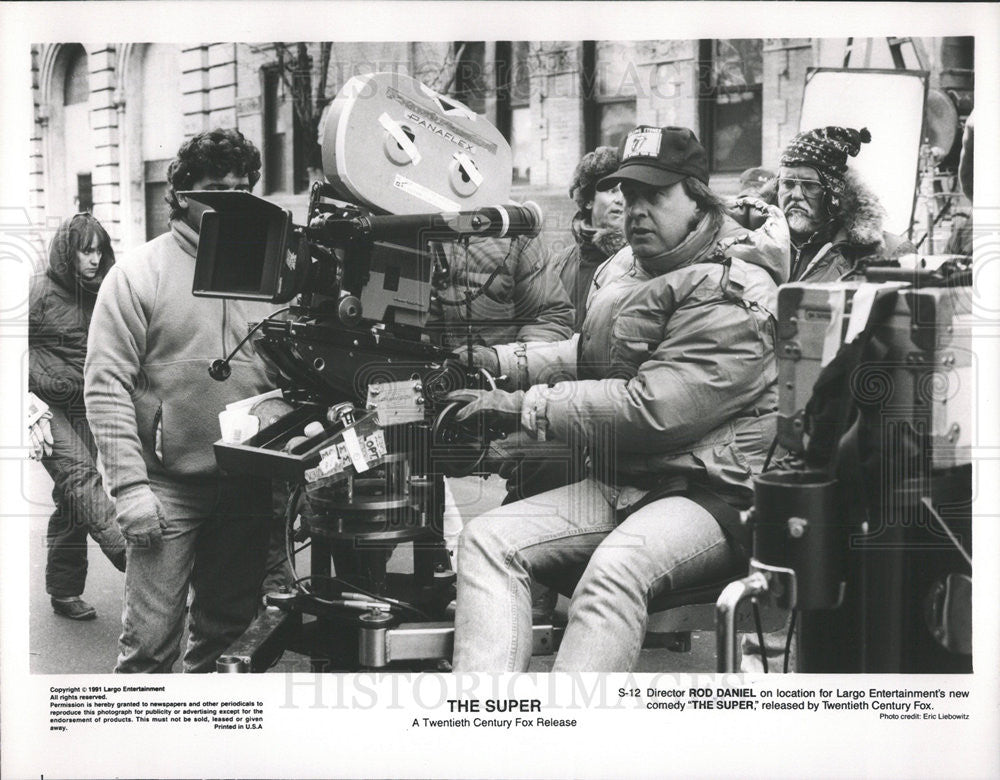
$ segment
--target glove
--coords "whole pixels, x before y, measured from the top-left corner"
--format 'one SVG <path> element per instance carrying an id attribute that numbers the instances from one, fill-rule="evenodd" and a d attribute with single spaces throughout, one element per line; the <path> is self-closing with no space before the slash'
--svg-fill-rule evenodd
<path id="1" fill-rule="evenodd" d="M 119 496 L 116 501 L 117 521 L 124 537 L 128 543 L 143 546 L 156 545 L 162 538 L 162 532 L 165 526 L 165 518 L 161 504 L 147 484 L 129 490 Z"/>
<path id="2" fill-rule="evenodd" d="M 28 434 L 31 445 L 30 459 L 39 460 L 52 454 L 54 441 L 51 431 L 50 421 L 52 414 L 47 404 L 29 391 L 27 399 L 27 412 Z"/>
<path id="3" fill-rule="evenodd" d="M 458 411 L 455 418 L 457 422 L 463 422 L 480 414 L 490 428 L 505 433 L 511 433 L 519 429 L 521 422 L 521 414 L 525 391 L 508 392 L 501 390 L 483 390 L 465 389 L 451 392 L 447 397 L 449 401 L 467 402 L 466 406 Z"/>
<path id="4" fill-rule="evenodd" d="M 483 369 L 487 371 L 495 378 L 500 374 L 500 364 L 498 355 L 495 349 L 481 345 L 474 345 L 471 351 L 473 367 L 477 369 Z M 469 364 L 468 356 L 469 352 L 468 348 L 463 348 L 458 350 L 454 353 L 456 357 L 461 363 L 462 368 L 466 368 Z"/>
<path id="5" fill-rule="evenodd" d="M 768 204 L 760 199 L 753 196 L 741 196 L 735 201 L 734 209 L 743 216 L 743 224 L 750 230 L 757 230 L 763 225 L 770 215 Z"/>
<path id="6" fill-rule="evenodd" d="M 29 438 L 31 445 L 31 451 L 30 458 L 33 460 L 39 460 L 52 454 L 54 441 L 52 436 L 50 422 L 51 413 L 47 412 L 41 417 L 29 426 Z"/>

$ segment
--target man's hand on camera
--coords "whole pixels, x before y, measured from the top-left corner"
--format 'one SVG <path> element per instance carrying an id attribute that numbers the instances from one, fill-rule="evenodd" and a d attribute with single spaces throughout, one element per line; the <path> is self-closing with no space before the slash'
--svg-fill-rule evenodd
<path id="1" fill-rule="evenodd" d="M 466 389 L 451 392 L 448 396 L 448 400 L 468 403 L 465 407 L 458 411 L 455 418 L 457 422 L 463 422 L 481 416 L 489 427 L 500 432 L 511 433 L 519 429 L 521 422 L 521 414 L 525 391 L 508 392 L 501 390 L 482 390 Z"/>
<path id="2" fill-rule="evenodd" d="M 118 496 L 116 502 L 117 522 L 127 542 L 139 546 L 150 546 L 160 542 L 165 524 L 164 512 L 159 501 L 148 485 L 142 485 L 131 489 Z"/>
<path id="3" fill-rule="evenodd" d="M 495 349 L 481 345 L 473 345 L 471 352 L 471 361 L 473 369 L 485 369 L 492 377 L 496 378 L 500 373 L 500 366 L 498 354 Z M 455 351 L 456 358 L 464 369 L 469 366 L 469 348 L 462 348 Z"/>

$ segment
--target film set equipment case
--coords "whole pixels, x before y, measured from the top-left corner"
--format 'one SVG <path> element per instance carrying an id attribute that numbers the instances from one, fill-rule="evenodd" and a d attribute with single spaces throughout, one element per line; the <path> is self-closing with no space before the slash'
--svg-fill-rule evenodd
<path id="1" fill-rule="evenodd" d="M 973 395 L 976 361 L 972 346 L 971 287 L 914 287 L 892 283 L 839 282 L 826 284 L 791 283 L 780 288 L 778 312 L 779 444 L 801 454 L 808 421 L 804 412 L 821 369 L 834 358 L 841 344 L 855 336 L 870 315 L 875 291 L 897 288 L 891 312 L 871 325 L 872 340 L 882 348 L 880 358 L 859 364 L 849 379 L 854 401 L 878 422 L 870 427 L 868 463 L 840 472 L 844 503 L 853 503 L 845 602 L 833 612 L 803 613 L 799 671 L 848 672 L 971 672 L 971 566 L 965 555 L 971 555 L 971 450 L 975 428 Z"/>

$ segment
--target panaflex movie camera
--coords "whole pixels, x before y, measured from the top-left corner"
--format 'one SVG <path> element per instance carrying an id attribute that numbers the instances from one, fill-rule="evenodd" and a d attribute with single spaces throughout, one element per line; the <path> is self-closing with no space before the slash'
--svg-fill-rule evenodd
<path id="1" fill-rule="evenodd" d="M 493 432 L 452 422 L 459 405 L 446 400 L 451 389 L 492 386 L 494 378 L 454 359 L 451 350 L 437 344 L 428 325 L 445 243 L 458 244 L 451 260 L 462 263 L 462 244 L 479 237 L 508 238 L 538 235 L 542 218 L 537 206 L 510 203 L 511 149 L 498 130 L 463 105 L 399 74 L 373 74 L 350 79 L 332 104 L 322 144 L 326 182 L 313 185 L 305 226 L 294 225 L 290 211 L 245 192 L 189 192 L 189 218 L 200 227 L 194 294 L 289 304 L 255 326 L 254 349 L 285 381 L 286 389 L 243 408 L 260 421 L 252 437 L 217 442 L 216 459 L 224 471 L 287 480 L 293 487 L 286 514 L 288 560 L 294 565 L 294 542 L 311 541 L 311 574 L 298 578 L 292 592 L 268 594 L 269 607 L 219 661 L 219 671 L 262 671 L 287 648 L 297 649 L 328 668 L 346 669 L 450 658 L 452 639 L 449 605 L 454 599 L 454 575 L 443 539 L 444 476 L 466 475 L 480 467 Z M 387 558 L 403 542 L 413 544 L 413 573 L 387 572 Z M 465 307 L 488 290 L 491 279 L 446 304 Z M 219 380 L 228 376 L 228 359 L 215 361 L 209 372 Z"/>

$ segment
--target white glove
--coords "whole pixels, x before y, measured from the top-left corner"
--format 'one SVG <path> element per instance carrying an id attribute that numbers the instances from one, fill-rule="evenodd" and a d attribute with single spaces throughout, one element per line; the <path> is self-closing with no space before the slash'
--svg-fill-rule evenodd
<path id="1" fill-rule="evenodd" d="M 47 404 L 32 393 L 28 393 L 27 412 L 28 435 L 31 446 L 30 459 L 39 460 L 52 454 L 54 441 L 52 436 L 50 422 L 52 415 Z"/>

